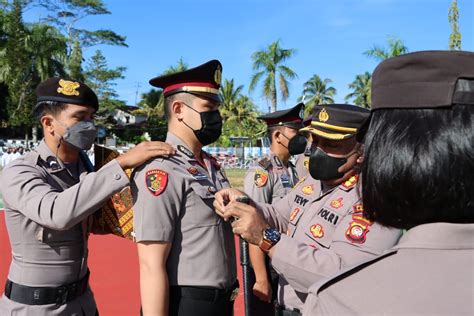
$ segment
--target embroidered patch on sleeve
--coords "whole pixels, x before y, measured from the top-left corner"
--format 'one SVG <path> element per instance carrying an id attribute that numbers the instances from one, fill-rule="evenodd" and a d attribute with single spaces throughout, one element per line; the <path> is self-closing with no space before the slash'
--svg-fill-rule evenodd
<path id="1" fill-rule="evenodd" d="M 357 204 L 353 206 L 354 213 L 352 215 L 353 221 L 351 221 L 347 230 L 346 231 L 346 238 L 353 243 L 357 243 L 360 244 L 365 243 L 367 234 L 372 223 L 371 221 L 363 217 L 362 211 L 363 211 L 363 204 Z"/>
<path id="2" fill-rule="evenodd" d="M 268 180 L 268 173 L 264 171 L 256 169 L 254 177 L 254 182 L 257 187 L 264 187 Z"/>
<path id="3" fill-rule="evenodd" d="M 322 238 L 324 235 L 324 230 L 322 225 L 318 224 L 315 224 L 310 227 L 310 231 L 313 237 L 316 238 Z"/>
<path id="4" fill-rule="evenodd" d="M 151 169 L 153 170 L 148 170 L 145 175 L 145 180 L 147 189 L 149 190 L 152 195 L 157 196 L 161 194 L 166 188 L 168 180 L 168 173 L 159 169 Z"/>

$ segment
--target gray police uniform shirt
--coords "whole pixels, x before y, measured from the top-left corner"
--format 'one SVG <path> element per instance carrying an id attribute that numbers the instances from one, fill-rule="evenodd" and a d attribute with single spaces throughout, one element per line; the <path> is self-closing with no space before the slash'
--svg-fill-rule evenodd
<path id="1" fill-rule="evenodd" d="M 301 178 L 305 177 L 309 175 L 309 160 L 311 152 L 311 143 L 309 143 L 305 150 L 305 152 L 296 156 L 295 164 L 297 173 L 300 178 Z"/>
<path id="2" fill-rule="evenodd" d="M 251 168 L 246 174 L 244 181 L 244 192 L 251 197 L 254 201 L 264 203 L 274 203 L 283 198 L 298 181 L 298 175 L 294 166 L 291 162 L 288 163 L 288 167 L 285 167 L 279 158 L 274 153 L 270 152 L 270 156 L 260 160 L 256 166 Z"/>
<path id="3" fill-rule="evenodd" d="M 431 223 L 417 226 L 407 231 L 392 250 L 378 258 L 365 263 L 335 276 L 330 280 L 311 286 L 304 310 L 304 315 L 470 315 L 474 315 L 474 224 Z"/>
<path id="4" fill-rule="evenodd" d="M 395 245 L 401 234 L 400 230 L 386 228 L 370 222 L 362 216 L 363 207 L 357 185 L 359 176 L 353 176 L 342 184 L 322 193 L 321 182 L 308 177 L 299 182 L 291 192 L 283 199 L 272 205 L 258 204 L 258 207 L 271 226 L 286 232 L 275 246 L 271 263 L 280 276 L 278 295 L 279 304 L 288 309 L 302 309 L 309 287 L 317 281 L 328 277 L 344 268 L 378 256 Z"/>
<path id="5" fill-rule="evenodd" d="M 200 165 L 183 141 L 170 132 L 165 141 L 177 147 L 177 155 L 167 158 L 154 159 L 140 168 L 136 169 L 133 177 L 132 190 L 134 201 L 134 226 L 136 241 L 155 241 L 172 243 L 167 262 L 167 270 L 170 285 L 189 286 L 204 286 L 222 289 L 228 289 L 236 282 L 236 269 L 234 237 L 230 223 L 222 220 L 215 212 L 213 205 L 215 193 L 219 190 L 230 186 L 224 172 L 213 158 L 202 152 L 206 168 Z"/>
<path id="6" fill-rule="evenodd" d="M 61 161 L 56 160 L 55 156 L 43 140 L 37 148 L 11 163 L 3 170 L 1 178 L 1 188 L 5 206 L 5 218 L 12 249 L 12 259 L 8 277 L 12 282 L 33 287 L 56 287 L 77 281 L 87 274 L 87 264 L 88 250 L 87 245 L 91 222 L 90 215 L 99 209 L 111 195 L 121 190 L 129 184 L 128 178 L 116 160 L 111 161 L 97 172 L 88 173 L 80 162 L 75 175 L 70 172 Z M 4 296 L 0 300 L 0 315 L 95 315 L 96 305 L 92 292 L 88 289 L 85 294 L 63 305 L 24 305 L 13 301 Z"/>

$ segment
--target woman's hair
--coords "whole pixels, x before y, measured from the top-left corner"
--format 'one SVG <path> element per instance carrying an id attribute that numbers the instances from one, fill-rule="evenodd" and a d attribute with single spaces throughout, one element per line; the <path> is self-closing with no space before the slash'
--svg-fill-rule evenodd
<path id="1" fill-rule="evenodd" d="M 365 159 L 362 168 L 362 194 L 366 217 L 383 225 L 398 228 L 407 229 L 421 224 L 436 222 L 463 223 L 474 223 L 474 105 L 455 105 L 449 108 L 425 109 L 385 109 L 375 110 L 372 114 L 370 125 L 365 138 Z"/>

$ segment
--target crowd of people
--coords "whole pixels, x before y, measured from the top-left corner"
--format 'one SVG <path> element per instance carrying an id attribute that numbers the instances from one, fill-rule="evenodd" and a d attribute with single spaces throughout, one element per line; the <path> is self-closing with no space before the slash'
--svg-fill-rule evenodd
<path id="1" fill-rule="evenodd" d="M 150 85 L 163 89 L 164 107 L 168 128 L 166 142 L 143 142 L 93 172 L 85 153 L 93 144 L 96 132 L 92 117 L 99 107 L 97 95 L 85 83 L 61 78 L 51 78 L 39 84 L 34 114 L 43 128 L 44 138 L 36 149 L 8 164 L 2 173 L 1 188 L 5 205 L 5 217 L 12 249 L 12 260 L 4 294 L 0 300 L 0 315 L 99 315 L 89 280 L 87 241 L 90 233 L 104 233 L 96 223 L 94 214 L 116 193 L 128 189 L 133 216 L 133 237 L 138 249 L 141 307 L 136 315 L 233 315 L 234 301 L 239 290 L 234 236 L 241 237 L 243 253 L 249 253 L 252 267 L 244 276 L 246 314 L 288 316 L 311 315 L 474 315 L 474 181 L 474 147 L 474 53 L 458 51 L 422 51 L 391 58 L 378 65 L 372 76 L 372 110 L 368 110 L 347 104 L 330 104 L 314 107 L 309 117 L 303 118 L 305 104 L 259 117 L 267 124 L 267 136 L 271 140 L 270 153 L 247 171 L 243 191 L 232 188 L 221 164 L 202 149 L 220 138 L 224 122 L 219 112 L 222 65 L 216 59 L 189 70 L 150 79 Z"/>
<path id="2" fill-rule="evenodd" d="M 24 149 L 24 148 L 20 146 L 21 147 L 8 147 L 0 148 L 0 168 L 1 168 L 5 167 L 8 163 L 20 157 L 30 150 L 28 149 Z"/>

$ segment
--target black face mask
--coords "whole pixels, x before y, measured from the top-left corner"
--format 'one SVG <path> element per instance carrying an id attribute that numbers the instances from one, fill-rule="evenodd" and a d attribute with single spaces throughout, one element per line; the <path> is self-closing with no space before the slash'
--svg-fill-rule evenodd
<path id="1" fill-rule="evenodd" d="M 297 134 L 297 135 L 290 139 L 288 143 L 288 150 L 291 156 L 292 155 L 296 155 L 301 154 L 305 151 L 307 144 L 307 140 L 303 135 Z"/>
<path id="2" fill-rule="evenodd" d="M 219 138 L 222 132 L 222 118 L 218 110 L 212 111 L 200 112 L 196 110 L 187 104 L 183 103 L 188 107 L 194 111 L 200 114 L 201 124 L 201 128 L 198 130 L 193 129 L 187 124 L 183 120 L 183 123 L 191 129 L 200 143 L 205 146 L 214 142 Z"/>
<path id="3" fill-rule="evenodd" d="M 338 172 L 338 168 L 345 164 L 347 162 L 347 158 L 340 158 L 332 157 L 327 154 L 319 148 L 312 151 L 309 160 L 309 172 L 311 176 L 315 179 L 320 180 L 331 180 L 340 178 L 345 175 L 342 173 Z"/>

